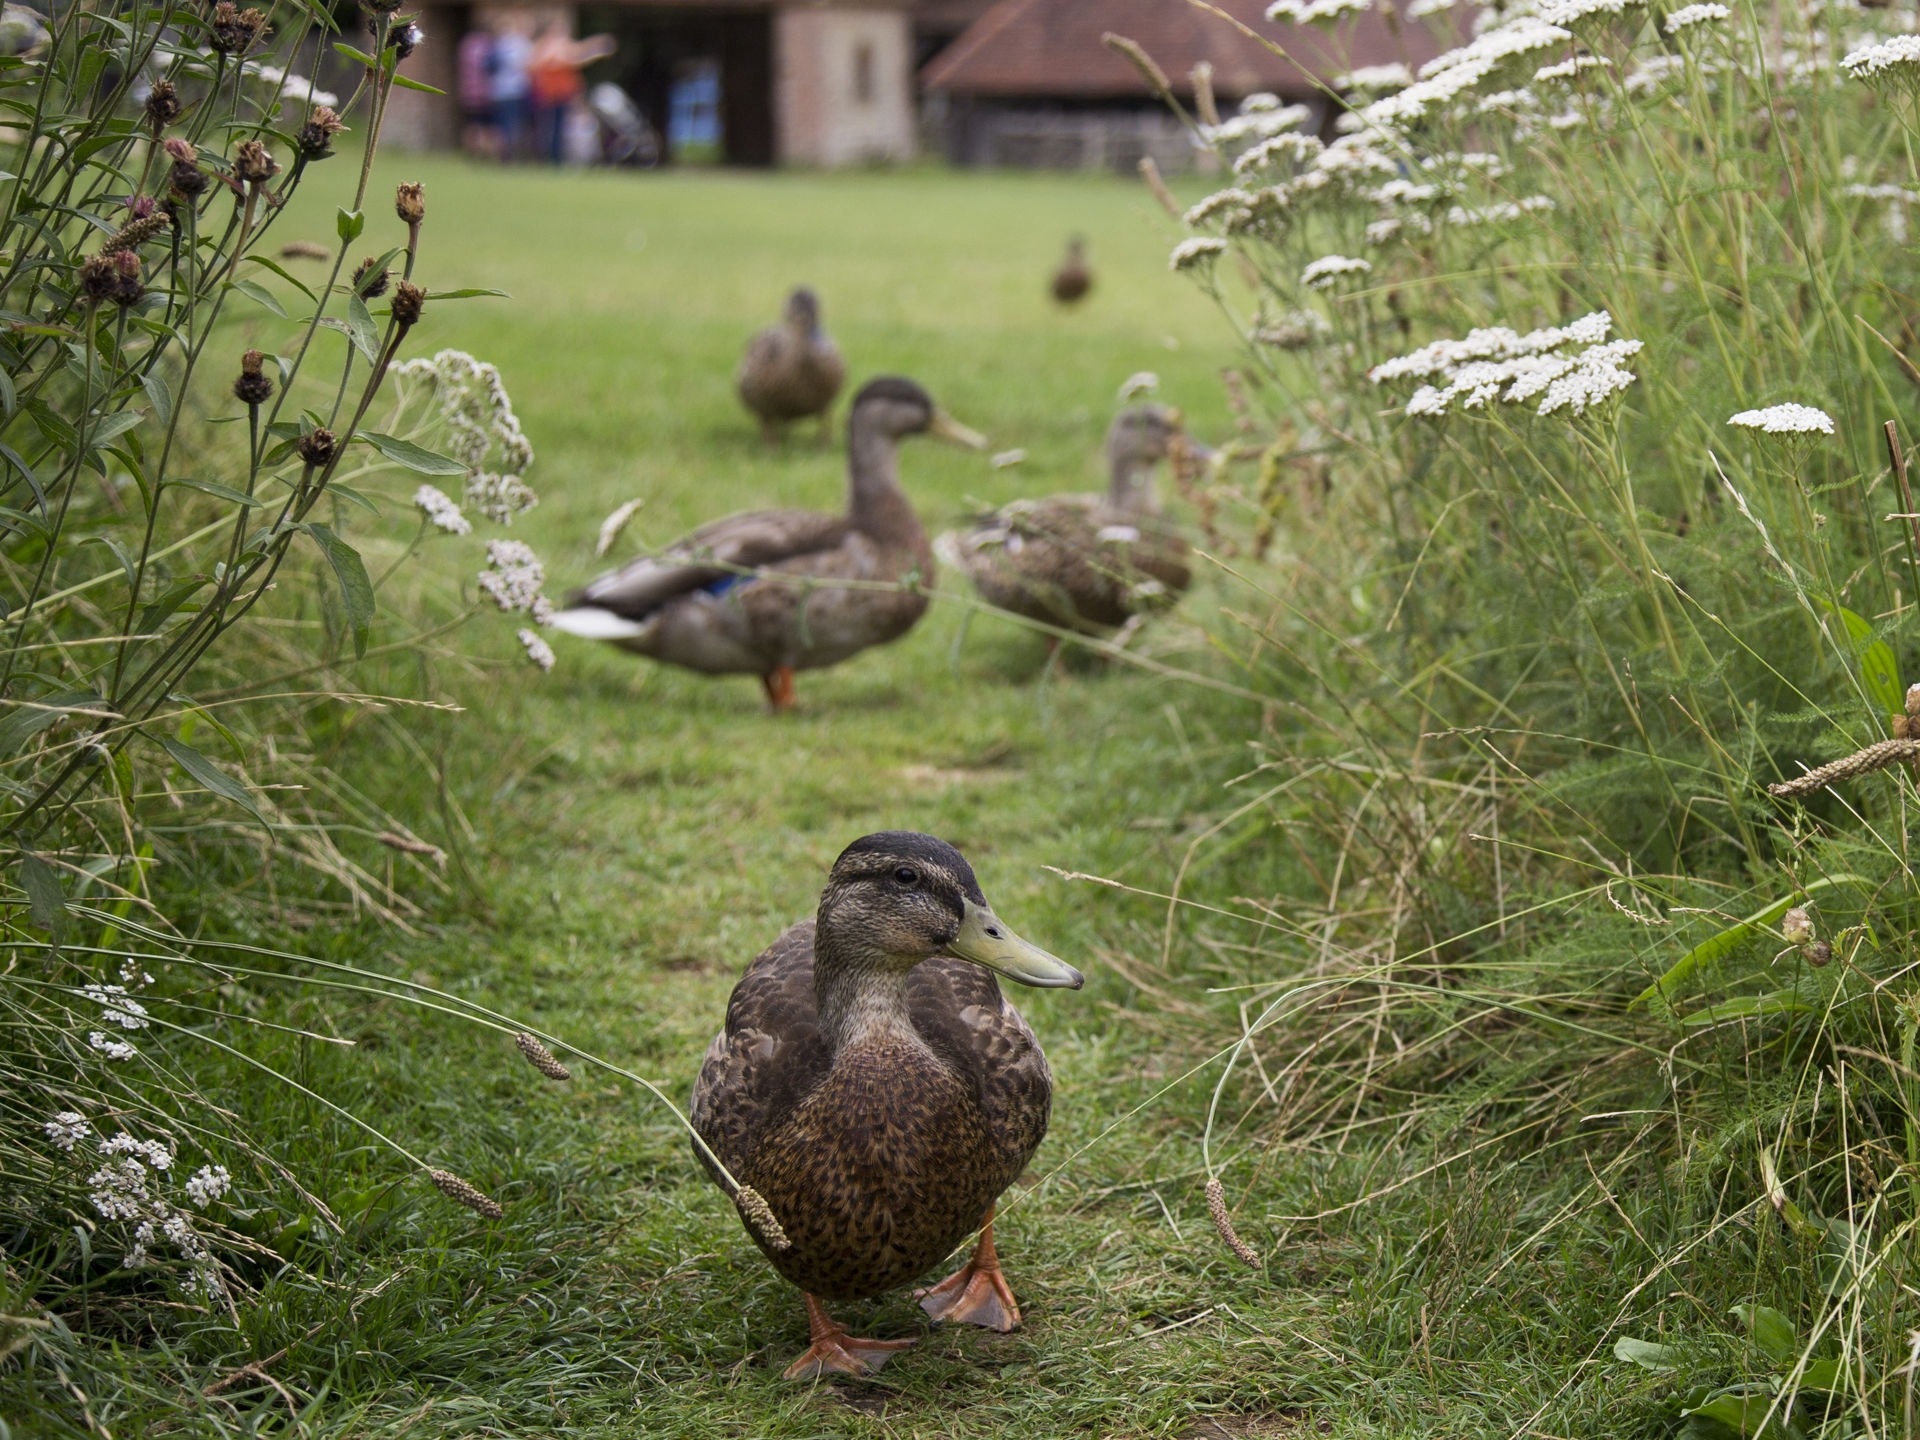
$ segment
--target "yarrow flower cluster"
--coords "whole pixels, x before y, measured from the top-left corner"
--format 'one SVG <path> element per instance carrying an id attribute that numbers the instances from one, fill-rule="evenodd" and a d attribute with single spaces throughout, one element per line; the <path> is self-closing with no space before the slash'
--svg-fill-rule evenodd
<path id="1" fill-rule="evenodd" d="M 127 1030 L 138 1030 L 149 1026 L 148 1012 L 142 1004 L 130 997 L 125 985 L 106 985 L 94 983 L 86 985 L 80 994 L 102 1006 L 101 1019 L 106 1023 L 118 1025 Z"/>
<path id="2" fill-rule="evenodd" d="M 1246 96 L 1236 114 L 1216 125 L 1200 127 L 1202 139 L 1211 145 L 1220 146 L 1251 140 L 1258 141 L 1306 124 L 1314 118 L 1313 112 L 1303 105 L 1281 103 L 1278 97 L 1263 92 Z"/>
<path id="3" fill-rule="evenodd" d="M 1199 268 L 1217 260 L 1229 248 L 1224 240 L 1206 237 L 1196 237 L 1181 242 L 1175 246 L 1169 257 L 1169 269 L 1178 272 Z"/>
<path id="4" fill-rule="evenodd" d="M 462 351 L 449 349 L 438 352 L 431 360 L 415 360 L 393 367 L 404 394 L 408 385 L 425 381 L 438 401 L 440 422 L 447 428 L 449 452 L 469 469 L 464 499 L 495 523 L 506 524 L 537 503 L 537 496 L 525 483 L 524 474 L 534 459 L 497 368 Z"/>
<path id="5" fill-rule="evenodd" d="M 551 672 L 556 662 L 556 656 L 550 645 L 532 629 L 522 628 L 517 631 L 517 637 L 528 655 L 529 660 L 544 672 Z"/>
<path id="6" fill-rule="evenodd" d="M 508 612 L 531 611 L 546 598 L 541 593 L 544 580 L 544 567 L 530 547 L 522 542 L 511 540 L 492 540 L 487 543 L 489 568 L 478 575 L 478 584 L 502 610 Z"/>
<path id="7" fill-rule="evenodd" d="M 122 1061 L 132 1058 L 139 1053 L 137 1049 L 132 1043 L 111 1039 L 101 1031 L 93 1031 L 88 1034 L 91 1048 L 103 1052 L 108 1061 Z"/>
<path id="8" fill-rule="evenodd" d="M 293 74 L 277 66 L 249 62 L 245 67 L 246 71 L 277 91 L 280 99 L 318 107 L 336 108 L 340 102 L 337 95 L 316 87 L 312 79 Z"/>
<path id="9" fill-rule="evenodd" d="M 1592 313 L 1565 326 L 1541 329 L 1522 335 L 1506 327 L 1477 328 L 1462 340 L 1441 340 L 1373 367 L 1368 376 L 1376 384 L 1409 379 L 1427 380 L 1406 403 L 1407 415 L 1438 418 L 1458 410 L 1479 410 L 1494 402 L 1531 405 L 1543 417 L 1567 410 L 1579 416 L 1620 394 L 1637 377 L 1621 363 L 1642 349 L 1640 340 L 1606 340 L 1613 321 L 1605 311 Z"/>
<path id="10" fill-rule="evenodd" d="M 1816 434 L 1830 435 L 1834 434 L 1834 424 L 1831 416 L 1821 409 L 1797 403 L 1784 403 L 1769 407 L 1738 412 L 1727 423 L 1736 427 L 1755 430 L 1766 434 L 1789 437 Z"/>
<path id="11" fill-rule="evenodd" d="M 1277 23 L 1302 24 L 1337 21 L 1352 15 L 1363 13 L 1372 7 L 1373 0 L 1275 0 L 1266 11 L 1267 20 Z"/>
<path id="12" fill-rule="evenodd" d="M 1373 264 L 1362 258 L 1328 255 L 1311 262 L 1302 272 L 1300 279 L 1302 286 L 1314 289 L 1330 289 L 1344 276 L 1365 274 L 1371 272 Z"/>
<path id="13" fill-rule="evenodd" d="M 1542 51 L 1558 49 L 1575 39 L 1571 31 L 1538 15 L 1523 15 L 1485 32 L 1466 45 L 1440 55 L 1421 67 L 1416 82 L 1363 108 L 1359 113 L 1369 124 L 1394 127 L 1415 124 L 1434 109 L 1444 107 L 1510 67 L 1515 62 Z"/>
<path id="14" fill-rule="evenodd" d="M 90 1125 L 80 1113 L 71 1111 L 62 1111 L 43 1123 L 43 1128 L 53 1146 L 65 1152 L 70 1152 L 92 1133 Z"/>
<path id="15" fill-rule="evenodd" d="M 211 1297 L 219 1295 L 223 1287 L 217 1260 L 190 1216 L 163 1192 L 177 1155 L 169 1144 L 122 1132 L 94 1143 L 91 1160 L 74 1153 L 96 1135 L 85 1116 L 75 1111 L 61 1111 L 41 1124 L 52 1146 L 92 1169 L 84 1176 L 90 1205 L 102 1221 L 126 1223 L 127 1248 L 121 1265 L 132 1270 L 150 1263 L 152 1246 L 168 1243 L 189 1262 L 188 1290 Z M 226 1195 L 232 1181 L 225 1167 L 211 1164 L 200 1167 L 183 1185 L 188 1205 L 202 1209 Z"/>
<path id="16" fill-rule="evenodd" d="M 1379 93 L 1402 88 L 1414 82 L 1413 72 L 1404 62 L 1393 62 L 1385 64 L 1358 67 L 1336 78 L 1333 85 L 1336 90 L 1345 91 L 1353 90 Z"/>
<path id="17" fill-rule="evenodd" d="M 1841 67 L 1850 77 L 1872 84 L 1920 87 L 1920 34 L 1906 34 L 1856 48 L 1841 58 Z"/>
<path id="18" fill-rule="evenodd" d="M 422 511 L 427 521 L 443 532 L 463 536 L 471 533 L 472 526 L 453 500 L 435 486 L 423 484 L 415 491 L 413 504 Z"/>
<path id="19" fill-rule="evenodd" d="M 1666 17 L 1663 28 L 1668 35 L 1678 35 L 1689 28 L 1708 23 L 1715 23 L 1729 19 L 1732 13 L 1729 6 L 1710 3 L 1690 3 L 1671 11 Z"/>

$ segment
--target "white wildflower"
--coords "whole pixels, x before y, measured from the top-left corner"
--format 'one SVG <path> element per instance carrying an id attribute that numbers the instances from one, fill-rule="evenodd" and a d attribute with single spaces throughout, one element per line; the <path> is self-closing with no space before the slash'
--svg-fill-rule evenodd
<path id="1" fill-rule="evenodd" d="M 1226 252 L 1228 247 L 1224 240 L 1201 237 L 1186 240 L 1177 245 L 1170 254 L 1169 269 L 1176 271 L 1184 271 L 1208 266 Z"/>
<path id="2" fill-rule="evenodd" d="M 535 597 L 529 609 L 529 614 L 536 624 L 543 627 L 552 625 L 555 613 L 553 605 L 546 595 L 542 594 Z"/>
<path id="3" fill-rule="evenodd" d="M 71 1152 L 79 1142 L 91 1134 L 90 1125 L 84 1116 L 75 1111 L 61 1111 L 43 1123 L 43 1128 L 53 1146 L 65 1152 Z"/>
<path id="4" fill-rule="evenodd" d="M 225 1167 L 217 1165 L 204 1165 L 185 1181 L 186 1192 L 192 1203 L 202 1207 L 224 1196 L 230 1187 L 230 1176 Z"/>
<path id="5" fill-rule="evenodd" d="M 1362 258 L 1341 256 L 1336 254 L 1321 257 L 1307 265 L 1301 274 L 1300 283 L 1308 288 L 1331 289 L 1342 276 L 1368 274 L 1372 269 L 1372 263 Z"/>
<path id="6" fill-rule="evenodd" d="M 1486 114 L 1501 112 L 1517 112 L 1539 110 L 1541 102 L 1531 91 L 1510 89 L 1490 93 L 1475 103 L 1475 113 Z"/>
<path id="7" fill-rule="evenodd" d="M 1320 155 L 1325 147 L 1317 136 L 1293 133 L 1284 133 L 1265 140 L 1243 152 L 1234 162 L 1235 174 L 1243 178 L 1257 171 L 1283 165 L 1293 165 L 1310 162 Z"/>
<path id="8" fill-rule="evenodd" d="M 1405 13 L 1409 18 L 1420 19 L 1444 13 L 1456 7 L 1462 0 L 1411 0 Z"/>
<path id="9" fill-rule="evenodd" d="M 1762 409 L 1748 410 L 1732 415 L 1727 424 L 1775 435 L 1834 434 L 1833 417 L 1818 408 L 1796 403 L 1784 403 Z"/>
<path id="10" fill-rule="evenodd" d="M 549 644 L 532 629 L 522 628 L 517 631 L 517 637 L 524 648 L 530 660 L 544 672 L 548 672 L 553 669 L 556 659 L 555 653 Z"/>
<path id="11" fill-rule="evenodd" d="M 446 449 L 469 470 L 464 499 L 494 523 L 507 524 L 538 501 L 523 477 L 534 458 L 497 368 L 462 351 L 446 349 L 429 359 L 414 360 L 392 368 L 405 400 L 411 398 L 415 386 L 427 386 L 437 403 L 437 420 L 446 430 Z"/>
<path id="12" fill-rule="evenodd" d="M 1245 189 L 1229 188 L 1206 197 L 1188 209 L 1182 217 L 1185 224 L 1194 228 L 1232 216 L 1235 211 L 1250 211 L 1255 202 L 1255 197 Z"/>
<path id="13" fill-rule="evenodd" d="M 1443 108 L 1495 76 L 1504 73 L 1512 63 L 1543 50 L 1557 49 L 1574 39 L 1571 31 L 1528 14 L 1486 32 L 1466 45 L 1446 52 L 1421 67 L 1416 82 L 1363 108 L 1360 112 L 1370 123 L 1392 127 L 1416 123 L 1434 109 Z"/>
<path id="14" fill-rule="evenodd" d="M 488 543 L 489 569 L 480 573 L 478 583 L 503 611 L 512 612 L 531 609 L 540 595 L 544 579 L 544 568 L 530 547 L 519 541 L 493 540 Z"/>
<path id="15" fill-rule="evenodd" d="M 1689 63 L 1687 55 L 1665 54 L 1654 54 L 1640 60 L 1625 76 L 1624 87 L 1631 94 L 1649 94 L 1685 76 Z"/>
<path id="16" fill-rule="evenodd" d="M 249 62 L 245 67 L 246 71 L 276 90 L 280 99 L 311 106 L 333 108 L 339 105 L 339 97 L 334 93 L 317 88 L 313 79 L 292 74 L 277 66 Z"/>
<path id="17" fill-rule="evenodd" d="M 109 1039 L 102 1031 L 91 1031 L 89 1035 L 89 1043 L 92 1048 L 103 1053 L 109 1061 L 123 1061 L 134 1057 L 139 1052 L 135 1046 L 127 1042 Z"/>
<path id="18" fill-rule="evenodd" d="M 1899 83 L 1912 86 L 1920 83 L 1920 34 L 1905 34 L 1854 49 L 1844 56 L 1840 64 L 1850 77 L 1874 84 Z"/>
<path id="19" fill-rule="evenodd" d="M 645 497 L 635 497 L 625 502 L 607 515 L 600 525 L 595 544 L 595 556 L 605 556 L 612 548 L 633 518 L 646 503 Z"/>
<path id="20" fill-rule="evenodd" d="M 1550 383 L 1537 412 L 1544 416 L 1567 408 L 1577 416 L 1597 407 L 1626 389 L 1638 377 L 1618 362 L 1639 352 L 1643 342 L 1636 340 L 1621 340 L 1594 347 L 1580 356 L 1572 369 Z"/>
<path id="21" fill-rule="evenodd" d="M 1505 326 L 1476 329 L 1463 339 L 1440 340 L 1373 367 L 1368 376 L 1376 384 L 1405 378 L 1431 382 L 1419 386 L 1405 406 L 1407 415 L 1439 418 L 1457 407 L 1470 411 L 1494 404 L 1531 404 L 1541 416 L 1568 410 L 1579 416 L 1623 391 L 1636 377 L 1621 363 L 1642 349 L 1639 340 L 1604 340 L 1613 323 L 1607 312 L 1595 312 L 1568 325 L 1541 329 L 1522 335 Z"/>
<path id="22" fill-rule="evenodd" d="M 1687 29 L 1706 23 L 1725 21 L 1731 17 L 1732 11 L 1728 6 L 1708 0 L 1708 3 L 1691 3 L 1683 5 L 1667 14 L 1663 28 L 1668 35 L 1677 35 Z"/>
<path id="23" fill-rule="evenodd" d="M 1399 61 L 1385 64 L 1358 67 L 1336 78 L 1332 84 L 1337 91 L 1356 90 L 1379 93 L 1402 88 L 1412 83 L 1414 78 L 1411 68 Z"/>
<path id="24" fill-rule="evenodd" d="M 1514 221 L 1530 213 L 1557 209 L 1556 203 L 1550 196 L 1534 195 L 1515 201 L 1500 201 L 1473 208 L 1458 206 L 1451 207 L 1448 214 L 1449 223 L 1456 226 L 1467 226 Z"/>
<path id="25" fill-rule="evenodd" d="M 1022 464 L 1027 458 L 1027 452 L 1019 447 L 996 453 L 990 457 L 991 468 L 1000 469 L 1009 468 Z"/>
<path id="26" fill-rule="evenodd" d="M 1118 398 L 1121 403 L 1127 403 L 1142 395 L 1149 394 L 1158 389 L 1160 381 L 1158 375 L 1152 372 L 1143 371 L 1132 374 L 1123 381 L 1118 391 Z"/>
<path id="27" fill-rule="evenodd" d="M 130 998 L 124 985 L 106 985 L 95 983 L 84 986 L 83 996 L 103 1006 L 101 1019 L 110 1024 L 116 1024 L 127 1030 L 145 1029 L 149 1023 L 147 1010 L 141 1003 Z"/>
<path id="28" fill-rule="evenodd" d="M 1644 0 L 1549 0 L 1539 8 L 1539 17 L 1549 24 L 1567 27 L 1597 17 L 1607 19 L 1619 17 L 1628 10 L 1644 4 Z"/>
<path id="29" fill-rule="evenodd" d="M 444 532 L 456 535 L 465 535 L 471 532 L 472 527 L 455 502 L 434 485 L 421 484 L 413 496 L 413 504 L 422 511 L 427 521 Z"/>
<path id="30" fill-rule="evenodd" d="M 123 960 L 119 972 L 121 984 L 130 989 L 145 988 L 153 983 L 153 976 L 143 970 L 137 957 L 129 955 Z"/>
<path id="31" fill-rule="evenodd" d="M 1373 0 L 1275 0 L 1266 13 L 1269 20 L 1278 23 L 1302 24 L 1335 21 L 1364 12 L 1372 7 Z"/>
<path id="32" fill-rule="evenodd" d="M 1536 82 L 1547 82 L 1571 79 L 1590 70 L 1611 67 L 1612 62 L 1606 58 L 1587 54 L 1583 54 L 1559 63 L 1539 68 L 1533 77 Z"/>
<path id="33" fill-rule="evenodd" d="M 157 1141 L 137 1139 L 123 1132 L 102 1143 L 100 1147 L 101 1153 L 108 1155 L 127 1154 L 137 1157 L 156 1170 L 165 1171 L 171 1167 L 173 1160 L 172 1150 Z"/>

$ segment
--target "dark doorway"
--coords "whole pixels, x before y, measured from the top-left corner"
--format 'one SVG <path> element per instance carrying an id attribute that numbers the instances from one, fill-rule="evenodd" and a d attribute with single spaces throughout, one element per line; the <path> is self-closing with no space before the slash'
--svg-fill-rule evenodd
<path id="1" fill-rule="evenodd" d="M 585 5 L 580 10 L 579 33 L 613 35 L 621 47 L 612 58 L 595 67 L 593 75 L 620 85 L 634 100 L 658 135 L 668 137 L 676 88 L 718 66 L 718 159 L 729 166 L 771 166 L 775 161 L 771 11 L 735 10 L 641 6 Z"/>

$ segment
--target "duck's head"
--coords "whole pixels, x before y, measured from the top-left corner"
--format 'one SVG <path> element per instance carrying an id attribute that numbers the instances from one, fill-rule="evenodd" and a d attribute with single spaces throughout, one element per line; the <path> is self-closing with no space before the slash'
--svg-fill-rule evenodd
<path id="1" fill-rule="evenodd" d="M 988 443 L 985 437 L 954 420 L 937 406 L 922 387 L 905 377 L 885 376 L 870 381 L 855 395 L 849 414 L 849 433 L 870 432 L 896 441 L 925 432 L 971 449 L 984 450 Z"/>
<path id="2" fill-rule="evenodd" d="M 932 836 L 905 830 L 870 834 L 848 845 L 834 864 L 819 907 L 817 951 L 858 958 L 902 972 L 935 955 L 946 954 L 976 963 L 1006 978 L 1029 986 L 1079 989 L 1085 979 L 1078 970 L 1019 937 L 993 913 L 968 862 L 952 846 Z"/>
<path id="3" fill-rule="evenodd" d="M 817 295 L 810 288 L 802 286 L 794 289 L 790 294 L 785 306 L 784 317 L 787 322 L 809 332 L 817 331 L 820 321 L 820 309 Z"/>
<path id="4" fill-rule="evenodd" d="M 1151 482 L 1152 466 L 1170 456 L 1177 444 L 1183 444 L 1187 452 L 1198 460 L 1211 459 L 1214 451 L 1187 436 L 1179 409 L 1150 402 L 1128 407 L 1118 415 L 1109 430 L 1105 446 L 1111 467 L 1110 499 L 1119 504 L 1150 510 L 1155 508 Z"/>

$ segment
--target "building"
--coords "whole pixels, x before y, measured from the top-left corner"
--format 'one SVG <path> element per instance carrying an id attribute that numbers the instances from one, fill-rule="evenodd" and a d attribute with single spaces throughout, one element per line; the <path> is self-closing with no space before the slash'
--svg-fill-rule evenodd
<path id="1" fill-rule="evenodd" d="M 1212 89 L 1224 107 L 1258 91 L 1327 110 L 1330 82 L 1351 68 L 1400 61 L 1416 67 L 1443 48 L 1423 26 L 1405 23 L 1399 14 L 1371 10 L 1333 31 L 1267 21 L 1267 0 L 1211 0 L 1231 21 L 1178 0 L 999 0 L 920 72 L 938 145 L 955 164 L 1131 169 L 1150 155 L 1163 170 L 1190 167 L 1196 154 L 1185 131 L 1132 62 L 1102 42 L 1108 32 L 1131 38 L 1146 50 L 1190 104 L 1195 66 L 1210 66 Z M 1272 43 L 1250 38 L 1234 21 Z"/>
<path id="2" fill-rule="evenodd" d="M 717 160 L 727 164 L 835 166 L 907 160 L 919 151 L 915 68 L 933 49 L 958 32 L 984 7 L 979 0 L 605 0 L 579 5 L 425 4 L 419 21 L 429 40 L 403 67 L 404 74 L 448 92 L 444 98 L 396 89 L 387 132 L 401 146 L 451 148 L 461 132 L 454 62 L 459 41 L 471 28 L 511 14 L 569 24 L 576 35 L 610 33 L 620 44 L 615 56 L 588 69 L 588 80 L 618 83 L 635 101 L 657 133 L 666 137 L 673 115 L 708 108 L 717 118 Z"/>

